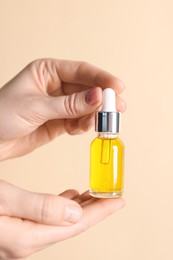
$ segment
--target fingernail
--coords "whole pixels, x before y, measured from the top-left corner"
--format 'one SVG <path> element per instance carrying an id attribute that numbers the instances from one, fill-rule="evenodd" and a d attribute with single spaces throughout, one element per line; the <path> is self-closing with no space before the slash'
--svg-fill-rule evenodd
<path id="1" fill-rule="evenodd" d="M 79 221 L 81 217 L 82 209 L 78 206 L 72 205 L 70 205 L 66 207 L 65 210 L 64 216 L 64 220 L 72 223 L 75 223 Z"/>
<path id="2" fill-rule="evenodd" d="M 90 105 L 94 105 L 96 103 L 100 100 L 99 94 L 97 89 L 95 89 L 97 88 L 93 89 L 88 92 L 87 93 L 85 97 L 85 102 Z"/>

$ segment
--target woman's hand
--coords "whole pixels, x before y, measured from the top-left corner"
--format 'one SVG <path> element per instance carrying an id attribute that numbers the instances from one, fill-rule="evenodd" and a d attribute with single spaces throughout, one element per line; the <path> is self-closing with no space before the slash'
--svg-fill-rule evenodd
<path id="1" fill-rule="evenodd" d="M 105 71 L 84 62 L 67 61 L 50 59 L 43 59 L 35 61 L 30 64 L 15 77 L 0 89 L 0 160 L 2 160 L 23 155 L 33 150 L 39 146 L 48 142 L 57 136 L 66 132 L 70 134 L 77 134 L 85 132 L 93 125 L 94 112 L 99 109 L 102 101 L 102 89 L 108 87 L 112 87 L 118 94 L 122 92 L 124 88 L 123 83 L 114 76 Z M 125 102 L 117 95 L 117 110 L 123 112 L 126 106 Z"/>
<path id="2" fill-rule="evenodd" d="M 93 225 L 107 217 L 117 210 L 123 207 L 124 203 L 123 199 L 99 199 L 93 198 L 86 192 L 80 195 L 76 190 L 67 190 L 58 196 L 49 194 L 45 194 L 35 193 L 20 189 L 12 185 L 0 180 L 0 260 L 22 259 L 36 252 L 53 244 L 76 235 L 84 231 Z"/>

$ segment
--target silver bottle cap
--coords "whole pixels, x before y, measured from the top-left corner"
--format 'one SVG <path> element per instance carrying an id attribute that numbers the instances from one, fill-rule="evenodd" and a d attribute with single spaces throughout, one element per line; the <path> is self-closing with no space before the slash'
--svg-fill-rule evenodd
<path id="1" fill-rule="evenodd" d="M 96 115 L 95 126 L 95 130 L 98 132 L 105 132 L 118 133 L 120 130 L 120 113 L 118 112 L 108 112 L 100 111 L 102 112 L 97 112 Z"/>

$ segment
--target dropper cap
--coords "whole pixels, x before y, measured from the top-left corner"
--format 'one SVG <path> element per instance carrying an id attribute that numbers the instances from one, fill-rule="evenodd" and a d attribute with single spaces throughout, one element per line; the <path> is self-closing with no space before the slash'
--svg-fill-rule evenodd
<path id="1" fill-rule="evenodd" d="M 116 96 L 115 91 L 111 88 L 107 88 L 103 90 L 102 97 L 102 107 L 101 111 L 97 112 L 96 115 L 96 122 L 95 129 L 97 132 L 101 132 L 118 133 L 120 124 L 119 125 L 120 119 L 120 113 L 116 111 Z"/>

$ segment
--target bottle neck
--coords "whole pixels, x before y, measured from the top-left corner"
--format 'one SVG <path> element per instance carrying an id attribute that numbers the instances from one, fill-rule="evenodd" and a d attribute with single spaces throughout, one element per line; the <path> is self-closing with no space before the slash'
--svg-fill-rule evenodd
<path id="1" fill-rule="evenodd" d="M 117 138 L 119 133 L 105 132 L 97 132 L 97 137 L 100 138 Z"/>

